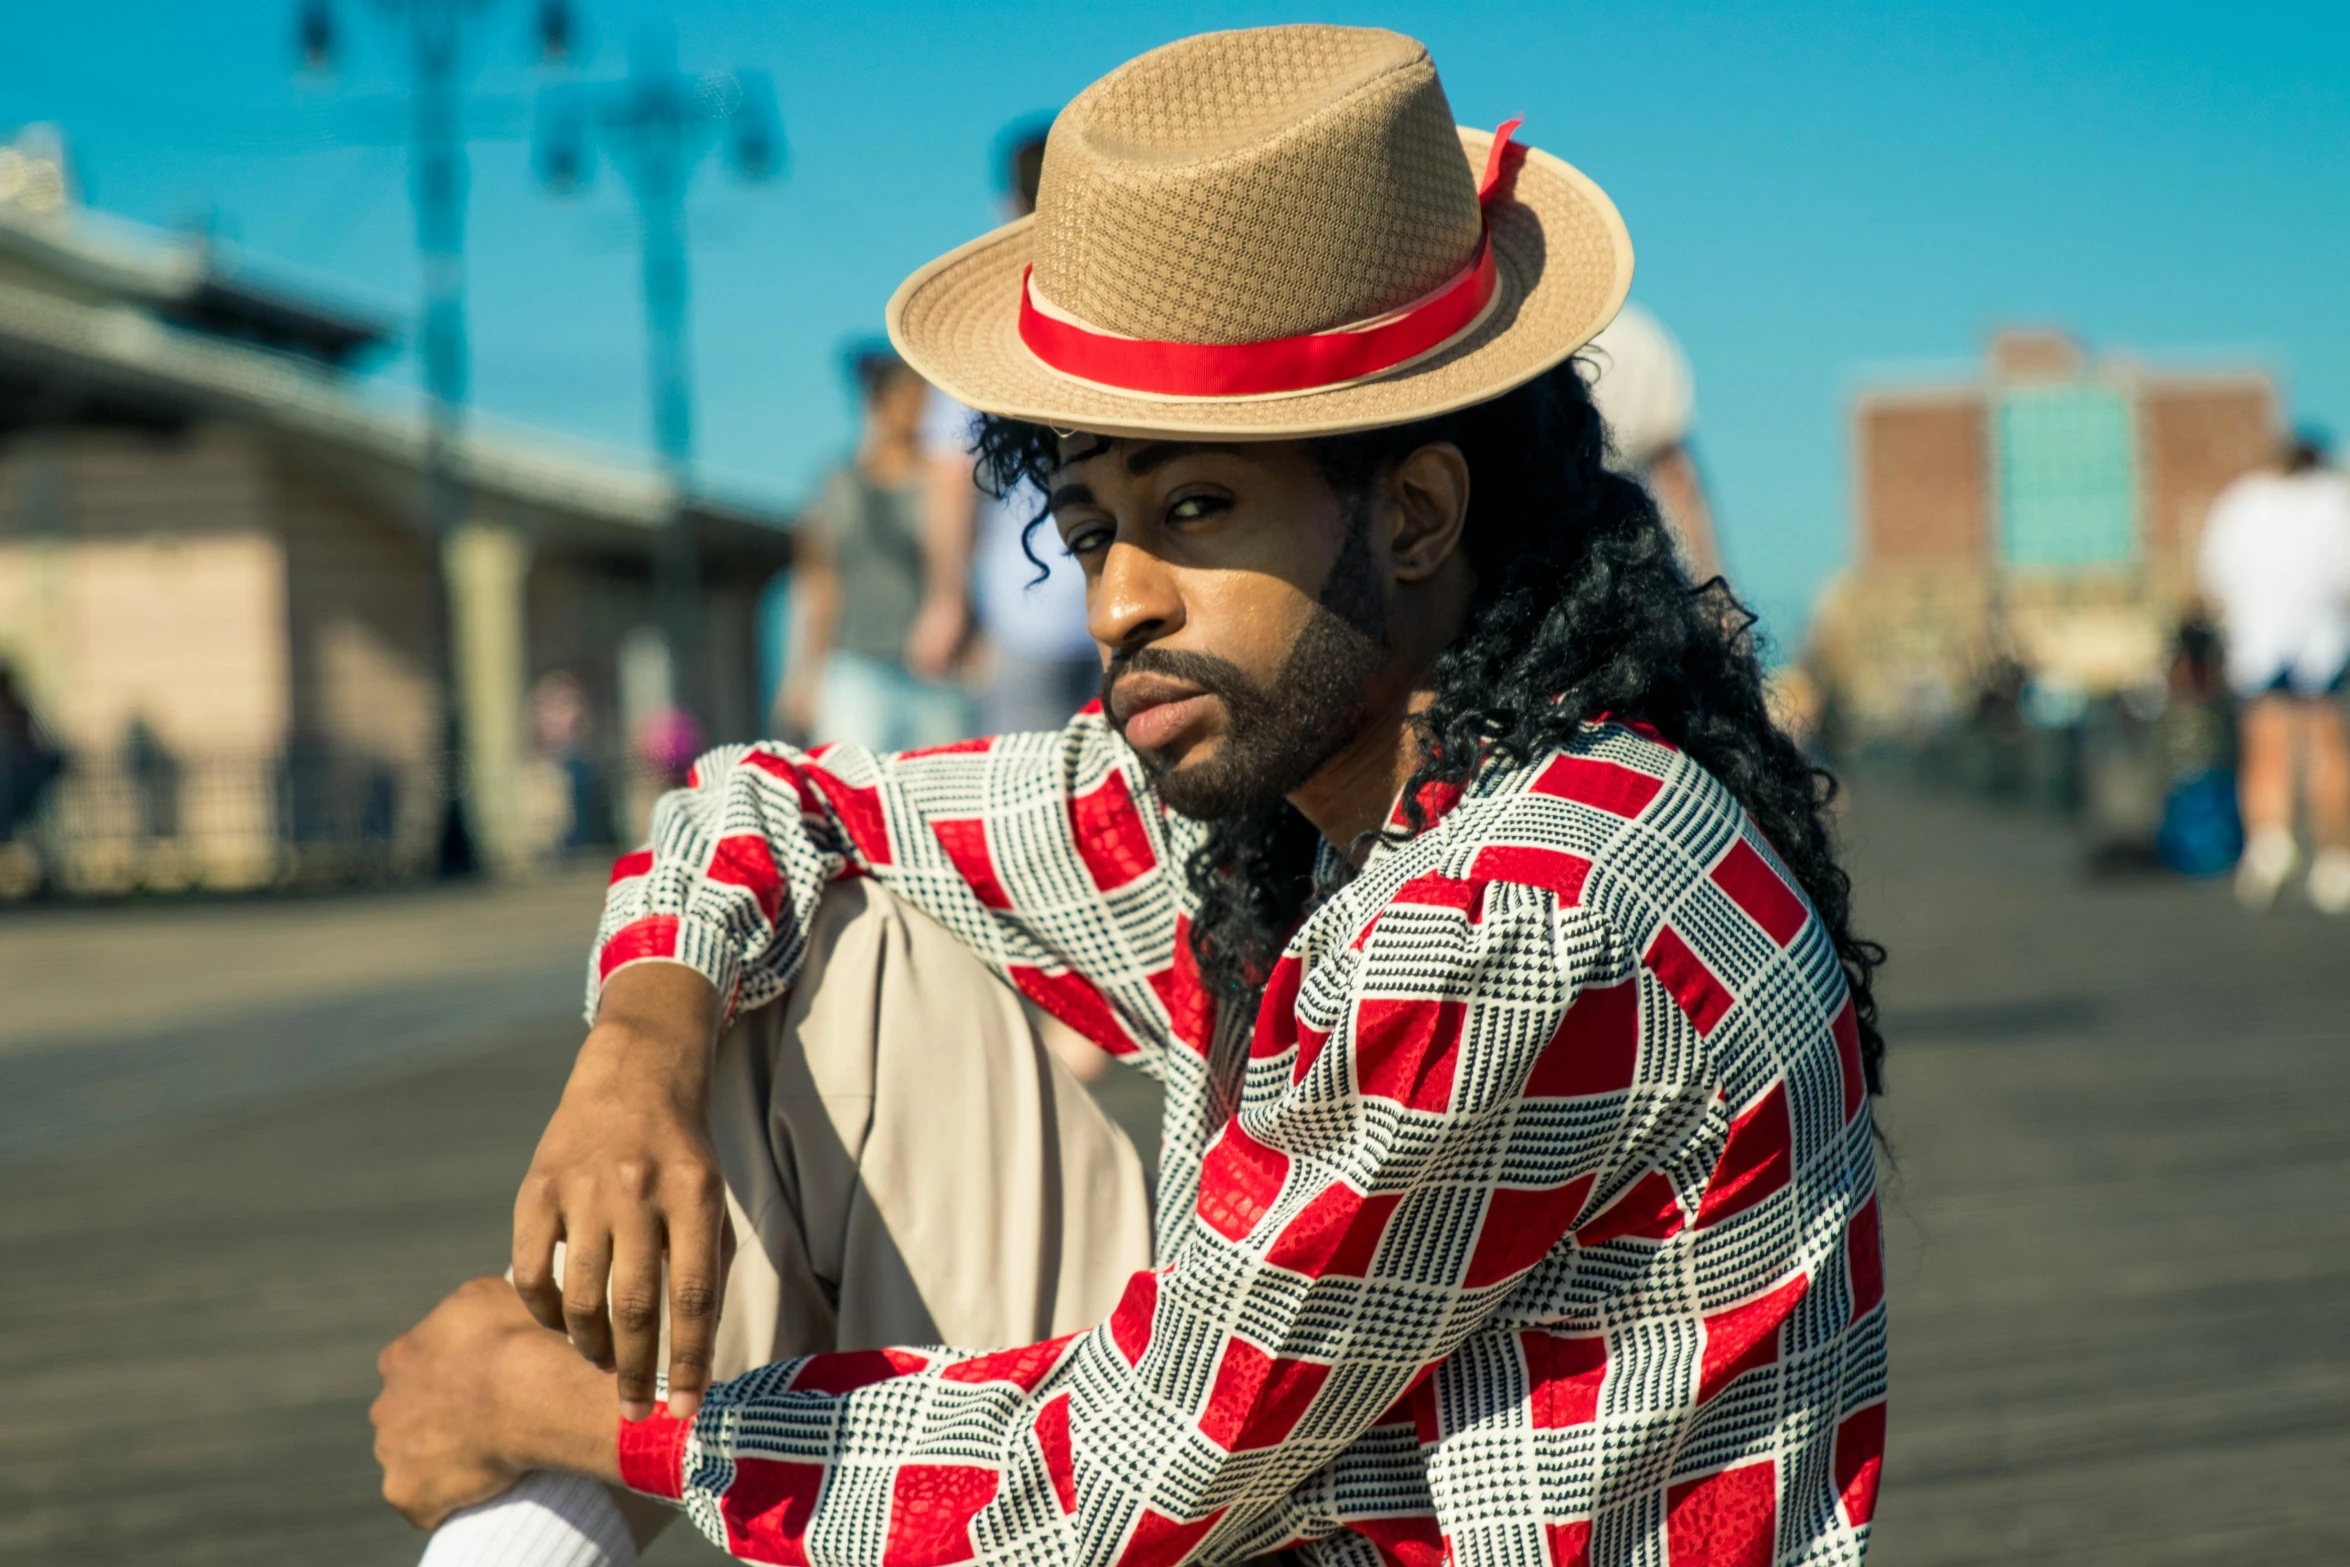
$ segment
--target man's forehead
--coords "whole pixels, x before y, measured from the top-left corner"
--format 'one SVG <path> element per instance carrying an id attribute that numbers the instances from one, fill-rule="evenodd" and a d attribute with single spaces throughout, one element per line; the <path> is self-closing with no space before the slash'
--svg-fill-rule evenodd
<path id="1" fill-rule="evenodd" d="M 1209 453 L 1245 456 L 1247 449 L 1240 443 L 1193 440 L 1175 437 L 1113 437 L 1079 431 L 1060 435 L 1057 474 L 1073 476 L 1106 459 L 1119 460 L 1127 473 L 1140 477 L 1180 457 Z"/>

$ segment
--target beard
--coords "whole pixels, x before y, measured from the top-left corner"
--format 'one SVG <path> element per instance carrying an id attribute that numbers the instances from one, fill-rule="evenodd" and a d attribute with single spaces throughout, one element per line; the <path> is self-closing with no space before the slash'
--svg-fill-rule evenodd
<path id="1" fill-rule="evenodd" d="M 1270 685 L 1261 685 L 1230 661 L 1210 654 L 1150 647 L 1112 656 L 1101 686 L 1105 713 L 1113 683 L 1128 673 L 1157 673 L 1195 685 L 1221 702 L 1226 715 L 1226 729 L 1212 757 L 1180 771 L 1162 753 L 1136 749 L 1163 802 L 1179 814 L 1200 821 L 1230 820 L 1267 810 L 1306 782 L 1362 729 L 1370 683 L 1388 656 L 1383 602 L 1369 546 L 1367 505 L 1351 519 L 1347 539 L 1304 626 Z"/>

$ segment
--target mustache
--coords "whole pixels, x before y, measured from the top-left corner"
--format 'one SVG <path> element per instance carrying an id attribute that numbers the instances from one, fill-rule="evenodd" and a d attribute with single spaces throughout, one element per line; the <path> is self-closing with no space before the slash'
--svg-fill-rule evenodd
<path id="1" fill-rule="evenodd" d="M 1128 673 L 1159 675 L 1188 683 L 1224 700 L 1229 707 L 1259 701 L 1263 694 L 1249 676 L 1231 661 L 1206 653 L 1146 646 L 1139 649 L 1117 651 L 1103 670 L 1099 691 L 1104 711 L 1122 729 L 1109 702 L 1114 684 Z"/>

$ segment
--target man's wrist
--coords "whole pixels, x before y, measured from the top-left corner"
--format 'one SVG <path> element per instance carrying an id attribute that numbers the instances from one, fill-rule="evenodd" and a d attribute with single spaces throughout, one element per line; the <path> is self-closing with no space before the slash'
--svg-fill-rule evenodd
<path id="1" fill-rule="evenodd" d="M 673 1028 L 647 1028 L 628 1021 L 599 1021 L 582 1045 L 574 1076 L 588 1083 L 620 1092 L 634 1100 L 653 1095 L 698 1111 L 705 1094 L 711 1059 L 710 1042 L 692 1031 Z"/>
<path id="2" fill-rule="evenodd" d="M 580 1066 L 592 1074 L 607 1075 L 634 1090 L 670 1091 L 697 1105 L 706 1082 L 715 1035 L 716 993 L 709 980 L 695 969 L 674 962 L 639 963 L 615 972 L 603 988 L 596 1021 L 581 1049 Z"/>
<path id="3" fill-rule="evenodd" d="M 536 1469 L 566 1470 L 621 1484 L 616 1437 L 616 1377 L 587 1364 L 560 1336 L 535 1327 L 509 1336 L 494 1366 L 496 1456 L 501 1465 L 519 1474 Z"/>

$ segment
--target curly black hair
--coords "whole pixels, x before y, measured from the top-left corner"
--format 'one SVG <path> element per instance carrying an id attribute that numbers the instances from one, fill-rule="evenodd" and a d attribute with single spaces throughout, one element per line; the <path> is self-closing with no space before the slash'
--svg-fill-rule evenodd
<path id="1" fill-rule="evenodd" d="M 1425 759 L 1406 789 L 1410 833 L 1427 825 L 1420 802 L 1426 785 L 1465 787 L 1478 773 L 1527 765 L 1569 742 L 1584 723 L 1603 716 L 1650 725 L 1728 787 L 1797 879 L 1830 935 L 1854 1002 L 1865 1077 L 1872 1093 L 1881 1091 L 1883 1047 L 1872 986 L 1884 949 L 1853 933 L 1850 880 L 1839 863 L 1828 811 L 1838 785 L 1776 726 L 1767 708 L 1750 615 L 1720 577 L 1693 585 L 1648 490 L 1606 466 L 1607 432 L 1575 360 L 1499 397 L 1434 419 L 1310 441 L 1315 463 L 1343 499 L 1360 500 L 1394 462 L 1428 443 L 1451 442 L 1464 454 L 1473 486 L 1462 542 L 1476 585 L 1466 631 L 1442 653 L 1433 671 L 1434 700 L 1416 719 Z M 1201 972 L 1221 1008 L 1250 1013 L 1274 960 L 1325 887 L 1314 881 L 1320 835 L 1284 802 L 1250 817 L 1212 823 L 1186 869 L 1199 910 L 1190 934 Z M 982 422 L 978 448 L 981 483 L 998 496 L 1045 484 L 1058 456 L 1058 438 L 1045 427 L 991 416 Z"/>

